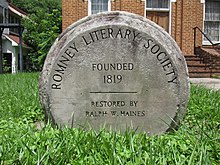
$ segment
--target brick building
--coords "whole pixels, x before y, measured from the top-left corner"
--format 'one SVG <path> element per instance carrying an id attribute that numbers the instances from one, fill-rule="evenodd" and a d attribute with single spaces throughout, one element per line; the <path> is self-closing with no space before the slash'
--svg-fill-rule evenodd
<path id="1" fill-rule="evenodd" d="M 185 55 L 194 55 L 194 46 L 199 47 L 203 45 L 208 45 L 220 42 L 220 0 L 62 0 L 62 13 L 63 19 L 62 26 L 63 30 L 68 26 L 73 23 L 82 18 L 89 15 L 104 11 L 126 11 L 138 14 L 152 20 L 158 24 L 166 30 L 175 40 Z M 207 34 L 208 37 L 211 41 L 211 43 L 199 32 L 199 29 L 203 32 Z M 194 37 L 194 32 L 193 28 L 198 27 L 196 30 L 196 37 Z M 196 43 L 194 43 L 194 38 L 196 38 Z"/>

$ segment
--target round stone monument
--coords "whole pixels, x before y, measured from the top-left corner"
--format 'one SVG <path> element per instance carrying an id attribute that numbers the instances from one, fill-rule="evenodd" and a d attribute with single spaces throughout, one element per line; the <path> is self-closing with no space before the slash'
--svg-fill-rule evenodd
<path id="1" fill-rule="evenodd" d="M 48 53 L 40 79 L 40 95 L 42 104 L 45 110 L 46 118 L 52 121 L 55 125 L 60 126 L 79 127 L 98 130 L 103 127 L 117 131 L 123 131 L 127 129 L 133 129 L 139 131 L 144 131 L 150 135 L 161 134 L 176 127 L 179 123 L 185 114 L 189 98 L 189 81 L 187 68 L 185 60 L 180 50 L 175 42 L 166 31 L 154 23 L 147 19 L 137 15 L 125 12 L 107 12 L 86 17 L 71 25 L 58 37 Z"/>

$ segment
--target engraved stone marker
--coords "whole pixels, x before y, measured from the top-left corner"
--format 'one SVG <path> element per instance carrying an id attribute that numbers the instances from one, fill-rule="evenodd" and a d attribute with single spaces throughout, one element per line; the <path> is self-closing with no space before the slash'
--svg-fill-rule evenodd
<path id="1" fill-rule="evenodd" d="M 41 76 L 40 83 L 40 97 L 46 113 L 46 117 L 50 119 L 59 126 L 80 127 L 99 129 L 104 126 L 113 130 L 124 130 L 128 128 L 146 132 L 150 134 L 160 134 L 175 127 L 184 116 L 189 98 L 189 85 L 187 67 L 184 59 L 177 45 L 171 37 L 160 27 L 154 23 L 140 16 L 124 12 L 108 12 L 95 15 L 89 16 L 73 24 L 64 31 L 55 42 L 48 54 Z"/>

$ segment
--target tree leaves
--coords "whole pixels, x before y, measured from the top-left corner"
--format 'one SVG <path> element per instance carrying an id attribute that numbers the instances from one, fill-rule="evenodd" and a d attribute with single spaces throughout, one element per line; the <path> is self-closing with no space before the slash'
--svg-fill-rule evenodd
<path id="1" fill-rule="evenodd" d="M 22 23 L 25 27 L 24 38 L 25 43 L 27 43 L 32 49 L 30 53 L 29 52 L 28 60 L 30 61 L 31 65 L 30 67 L 29 65 L 29 70 L 41 70 L 42 67 L 47 54 L 50 48 L 57 37 L 61 32 L 62 30 L 62 21 L 61 4 L 61 0 L 21 0 L 18 2 L 15 0 L 11 1 L 20 8 L 28 12 L 28 18 L 23 19 Z"/>

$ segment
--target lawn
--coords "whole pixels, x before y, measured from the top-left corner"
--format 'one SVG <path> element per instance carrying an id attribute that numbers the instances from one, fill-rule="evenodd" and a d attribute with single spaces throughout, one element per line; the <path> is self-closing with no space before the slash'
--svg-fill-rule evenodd
<path id="1" fill-rule="evenodd" d="M 213 164 L 220 165 L 220 92 L 206 89 L 202 87 L 191 86 L 191 98 L 188 107 L 187 113 L 184 120 L 181 124 L 179 130 L 159 136 L 148 137 L 145 133 L 137 134 L 135 132 L 129 131 L 120 134 L 103 130 L 99 132 L 90 131 L 86 131 L 79 129 L 73 129 L 65 128 L 61 130 L 52 127 L 48 122 L 41 130 L 37 129 L 34 123 L 38 121 L 42 121 L 44 117 L 42 108 L 39 102 L 38 89 L 38 73 L 26 73 L 14 75 L 0 75 L 0 164 L 4 165 L 13 164 L 62 164 L 89 164 L 102 165 L 107 164 L 112 165 L 123 164 L 138 165 L 143 164 L 179 165 L 183 164 L 200 165 Z"/>

